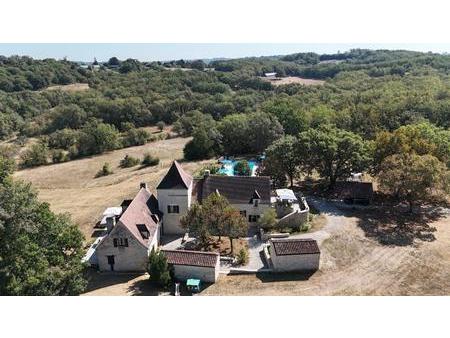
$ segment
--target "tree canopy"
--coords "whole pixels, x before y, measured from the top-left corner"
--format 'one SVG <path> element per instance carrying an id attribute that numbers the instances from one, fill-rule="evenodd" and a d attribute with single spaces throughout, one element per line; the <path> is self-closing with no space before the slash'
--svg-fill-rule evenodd
<path id="1" fill-rule="evenodd" d="M 57 215 L 50 211 L 49 204 L 38 201 L 36 193 L 29 184 L 18 181 L 13 181 L 9 175 L 11 169 L 2 165 L 0 176 L 4 178 L 0 185 L 0 207 L 2 211 L 0 217 L 0 294 L 5 295 L 78 295 L 84 290 L 86 283 L 84 276 L 84 267 L 80 260 L 84 254 L 83 245 L 83 236 L 67 215 Z"/>

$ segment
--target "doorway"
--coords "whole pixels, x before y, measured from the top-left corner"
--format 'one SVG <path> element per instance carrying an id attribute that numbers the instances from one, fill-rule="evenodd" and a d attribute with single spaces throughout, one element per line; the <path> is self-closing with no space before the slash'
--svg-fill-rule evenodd
<path id="1" fill-rule="evenodd" d="M 107 260 L 109 265 L 110 265 L 111 271 L 114 271 L 115 257 L 114 255 L 109 255 L 111 256 L 107 256 Z"/>

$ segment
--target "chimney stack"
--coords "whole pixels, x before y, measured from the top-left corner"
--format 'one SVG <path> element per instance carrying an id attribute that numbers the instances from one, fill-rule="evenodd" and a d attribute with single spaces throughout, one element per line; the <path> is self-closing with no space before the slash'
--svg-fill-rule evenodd
<path id="1" fill-rule="evenodd" d="M 148 189 L 147 188 L 147 183 L 143 182 L 140 183 L 140 188 Z"/>

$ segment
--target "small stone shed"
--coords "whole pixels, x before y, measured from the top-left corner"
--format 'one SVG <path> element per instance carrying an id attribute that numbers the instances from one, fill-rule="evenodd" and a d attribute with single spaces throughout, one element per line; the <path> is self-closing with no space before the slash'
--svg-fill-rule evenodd
<path id="1" fill-rule="evenodd" d="M 169 265 L 172 269 L 174 277 L 179 280 L 185 281 L 192 278 L 199 279 L 203 282 L 214 283 L 218 278 L 220 266 L 220 257 L 218 253 L 182 250 L 163 250 Z"/>
<path id="2" fill-rule="evenodd" d="M 373 197 L 373 186 L 372 182 L 346 181 L 341 181 L 336 183 L 335 191 L 336 191 L 338 196 L 347 204 L 356 204 L 367 205 L 371 204 Z"/>
<path id="3" fill-rule="evenodd" d="M 278 272 L 310 271 L 315 271 L 319 269 L 320 259 L 320 250 L 316 240 L 310 239 L 271 239 L 269 249 L 270 257 L 273 267 L 273 271 Z"/>

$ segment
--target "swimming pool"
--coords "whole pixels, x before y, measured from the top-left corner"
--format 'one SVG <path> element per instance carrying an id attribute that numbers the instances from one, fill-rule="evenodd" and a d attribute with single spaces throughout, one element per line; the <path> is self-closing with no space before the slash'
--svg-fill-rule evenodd
<path id="1" fill-rule="evenodd" d="M 219 170 L 219 174 L 224 174 L 228 176 L 234 176 L 234 168 L 237 162 L 239 162 L 240 161 L 232 160 L 222 160 L 219 162 L 223 165 L 222 166 Z M 258 165 L 257 161 L 252 160 L 248 160 L 248 162 L 251 172 L 251 176 L 255 176 L 256 168 L 257 170 Z"/>

